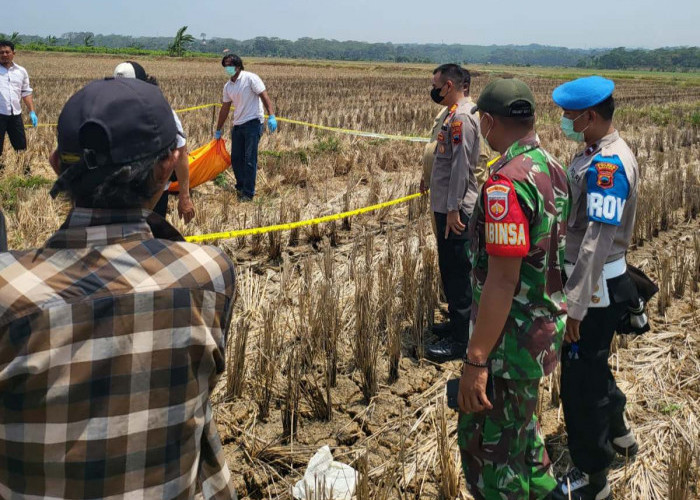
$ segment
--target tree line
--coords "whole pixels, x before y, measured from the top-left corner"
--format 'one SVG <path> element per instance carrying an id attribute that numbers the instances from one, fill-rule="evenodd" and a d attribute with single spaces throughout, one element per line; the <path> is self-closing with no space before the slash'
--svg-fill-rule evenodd
<path id="1" fill-rule="evenodd" d="M 156 51 L 178 56 L 189 54 L 220 54 L 225 50 L 245 56 L 302 59 L 320 59 L 354 61 L 379 61 L 429 63 L 459 62 L 464 63 L 522 66 L 554 66 L 608 69 L 644 69 L 674 71 L 691 71 L 700 69 L 700 47 L 663 48 L 651 50 L 618 48 L 612 49 L 574 49 L 534 44 L 526 45 L 488 46 L 453 44 L 400 44 L 318 39 L 305 37 L 294 41 L 277 38 L 259 37 L 247 40 L 239 40 L 218 37 L 208 38 L 204 32 L 197 37 L 187 32 L 187 26 L 182 26 L 174 37 L 134 37 L 114 34 L 104 35 L 87 32 L 69 32 L 61 35 L 44 37 L 15 33 L 3 36 L 10 37 L 26 48 L 37 50 L 79 50 L 89 52 L 103 51 L 117 53 L 143 53 L 147 51 Z"/>

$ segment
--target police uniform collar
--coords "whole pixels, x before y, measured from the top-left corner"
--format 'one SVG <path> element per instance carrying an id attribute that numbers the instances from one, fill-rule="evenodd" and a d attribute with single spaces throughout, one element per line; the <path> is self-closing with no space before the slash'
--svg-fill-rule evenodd
<path id="1" fill-rule="evenodd" d="M 583 153 L 587 157 L 591 156 L 606 146 L 613 143 L 619 139 L 619 133 L 616 129 L 613 132 L 605 136 L 599 140 L 595 142 L 586 148 Z"/>

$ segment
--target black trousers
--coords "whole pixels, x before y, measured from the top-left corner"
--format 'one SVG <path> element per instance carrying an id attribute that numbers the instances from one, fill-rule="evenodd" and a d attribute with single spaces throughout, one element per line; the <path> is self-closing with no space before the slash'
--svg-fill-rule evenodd
<path id="1" fill-rule="evenodd" d="M 167 190 L 163 192 L 161 197 L 152 211 L 158 214 L 165 219 L 167 212 L 168 206 L 169 194 Z"/>
<path id="2" fill-rule="evenodd" d="M 627 398 L 617 386 L 608 362 L 611 342 L 619 322 L 636 292 L 628 274 L 607 281 L 612 303 L 607 308 L 590 308 L 580 326 L 580 337 L 577 356 L 573 351 L 570 344 L 564 344 L 562 351 L 561 396 L 568 439 L 568 446 L 574 466 L 589 474 L 597 473 L 609 467 L 616 455 L 609 442 L 614 438 L 626 433 L 623 417 Z"/>
<path id="3" fill-rule="evenodd" d="M 26 148 L 26 138 L 24 126 L 21 115 L 4 115 L 0 114 L 0 155 L 2 155 L 4 147 L 5 135 L 8 135 L 12 146 L 16 151 L 25 150 Z"/>
<path id="4" fill-rule="evenodd" d="M 437 246 L 439 267 L 443 286 L 448 305 L 448 314 L 454 340 L 465 344 L 468 340 L 472 293 L 470 277 L 471 266 L 467 253 L 469 242 L 466 228 L 460 236 L 450 233 L 446 240 L 444 236 L 447 218 L 446 214 L 435 212 Z M 461 221 L 465 226 L 469 225 L 469 217 L 464 213 L 460 214 Z"/>

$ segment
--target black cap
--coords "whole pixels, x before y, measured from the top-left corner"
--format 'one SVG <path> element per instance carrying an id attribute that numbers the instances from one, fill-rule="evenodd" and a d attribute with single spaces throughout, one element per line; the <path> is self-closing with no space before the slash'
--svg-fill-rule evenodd
<path id="1" fill-rule="evenodd" d="M 58 119 L 58 153 L 63 169 L 84 162 L 88 167 L 119 166 L 150 157 L 173 146 L 176 141 L 177 130 L 172 110 L 158 87 L 136 79 L 123 78 L 111 79 L 92 81 L 71 97 L 65 105 Z"/>
<path id="2" fill-rule="evenodd" d="M 530 89 L 526 83 L 516 78 L 502 78 L 490 82 L 482 91 L 472 112 L 479 111 L 498 116 L 507 117 L 525 118 L 534 116 L 535 108 L 535 102 L 534 97 Z"/>

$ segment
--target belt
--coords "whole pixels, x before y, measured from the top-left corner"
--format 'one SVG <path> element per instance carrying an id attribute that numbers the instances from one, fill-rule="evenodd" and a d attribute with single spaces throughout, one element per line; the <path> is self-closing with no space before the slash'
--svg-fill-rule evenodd
<path id="1" fill-rule="evenodd" d="M 623 257 L 615 261 L 605 264 L 603 270 L 603 274 L 606 280 L 612 279 L 620 276 L 624 274 L 627 270 L 626 265 L 626 261 L 624 257 Z"/>
<path id="2" fill-rule="evenodd" d="M 627 270 L 625 257 L 622 257 L 616 260 L 605 264 L 602 273 L 606 280 L 612 279 L 620 276 L 624 274 Z M 570 269 L 567 270 L 567 274 L 570 275 L 573 268 L 574 264 L 566 262 L 565 267 Z"/>

